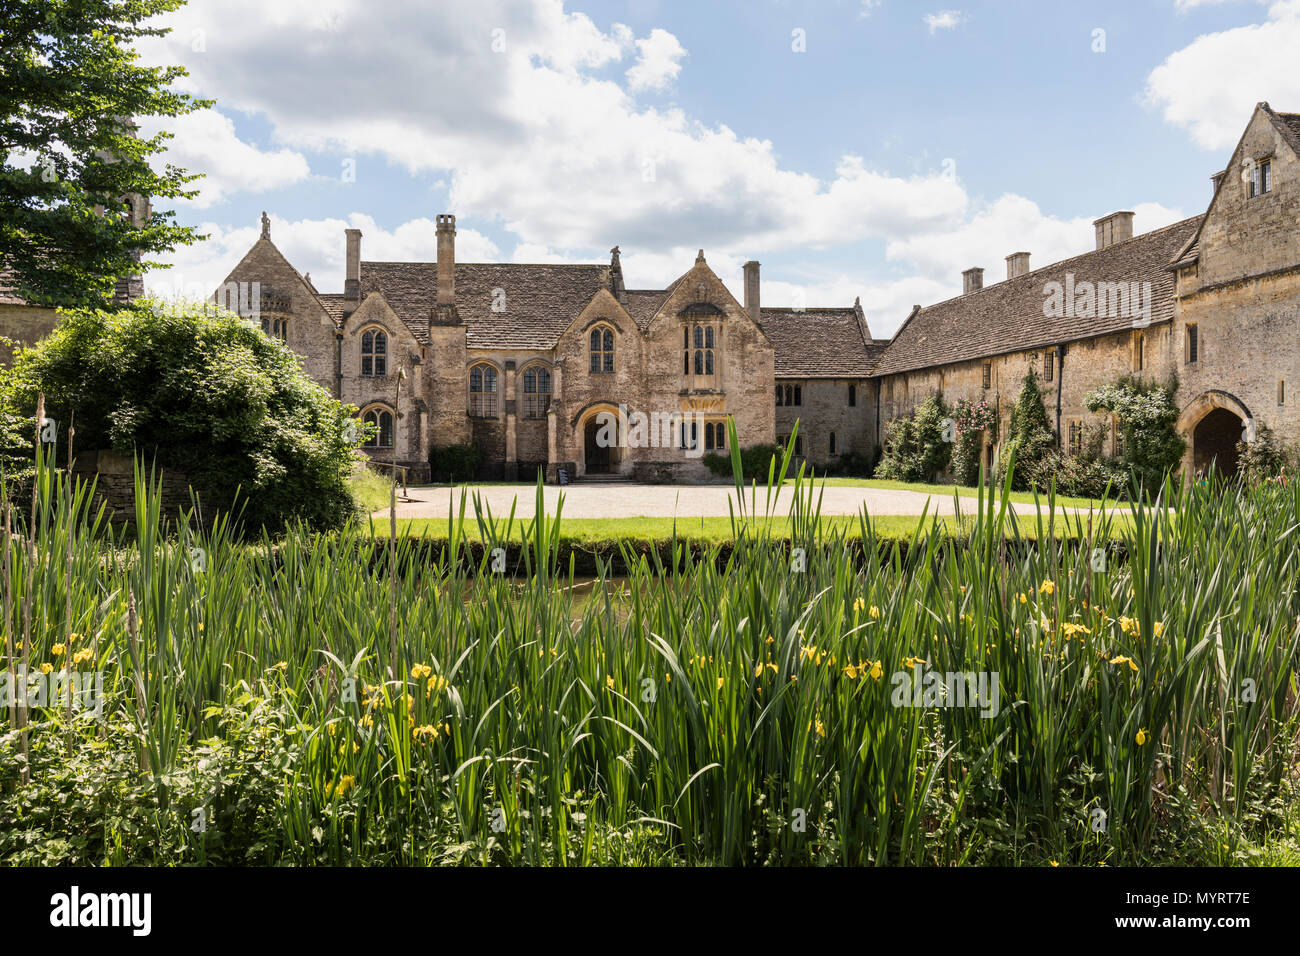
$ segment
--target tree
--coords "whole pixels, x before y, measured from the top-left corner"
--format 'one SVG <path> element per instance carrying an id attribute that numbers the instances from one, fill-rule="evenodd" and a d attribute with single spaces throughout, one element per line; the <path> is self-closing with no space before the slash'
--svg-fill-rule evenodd
<path id="1" fill-rule="evenodd" d="M 337 528 L 354 509 L 346 482 L 363 429 L 351 427 L 353 409 L 338 402 L 306 374 L 292 351 L 245 320 L 204 303 L 171 306 L 145 299 L 114 311 L 72 310 L 49 337 L 19 354 L 13 368 L 0 373 L 0 410 L 12 420 L 25 419 L 26 456 L 30 459 L 33 421 L 38 393 L 45 392 L 47 415 L 63 428 L 75 411 L 76 447 L 84 450 L 110 448 L 183 472 L 209 505 L 229 506 L 238 488 L 249 528 L 278 530 L 297 518 L 317 529 Z"/>
<path id="2" fill-rule="evenodd" d="M 1005 480 L 1007 463 L 1014 460 L 1012 486 L 1016 490 L 1025 490 L 1034 486 L 1037 468 L 1057 442 L 1050 426 L 1036 374 L 1030 369 L 1024 380 L 1021 391 L 1010 417 L 1008 442 L 998 462 L 999 481 Z"/>
<path id="3" fill-rule="evenodd" d="M 211 104 L 167 88 L 187 72 L 181 67 L 144 67 L 131 44 L 140 37 L 165 35 L 169 30 L 145 23 L 151 17 L 177 9 L 185 0 L 0 0 L 0 264 L 8 271 L 4 282 L 29 303 L 62 307 L 95 307 L 109 304 L 118 279 L 159 264 L 142 258 L 200 238 L 192 228 L 174 225 L 172 211 L 154 212 L 143 199 L 190 197 L 195 192 L 184 187 L 198 177 L 169 164 L 157 173 L 148 160 L 164 150 L 167 132 L 143 140 L 136 136 L 133 118 L 178 116 Z"/>

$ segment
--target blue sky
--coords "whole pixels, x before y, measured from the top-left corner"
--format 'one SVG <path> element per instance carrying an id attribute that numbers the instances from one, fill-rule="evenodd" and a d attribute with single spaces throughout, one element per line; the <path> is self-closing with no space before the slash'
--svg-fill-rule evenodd
<path id="1" fill-rule="evenodd" d="M 443 0 L 435 5 L 401 0 L 197 0 L 166 19 L 172 36 L 142 44 L 147 59 L 185 64 L 191 91 L 217 99 L 216 109 L 175 122 L 174 160 L 207 176 L 197 201 L 177 205 L 180 221 L 201 226 L 211 240 L 172 256 L 175 267 L 148 280 L 163 294 L 208 294 L 256 238 L 259 212 L 270 211 L 276 245 L 325 292 L 342 290 L 343 228 L 363 228 L 363 259 L 432 259 L 434 214 L 456 213 L 460 260 L 603 261 L 618 243 L 630 287 L 659 287 L 690 266 L 697 247 L 738 294 L 743 261 L 761 259 L 767 304 L 847 305 L 860 295 L 876 335 L 892 334 L 913 302 L 933 302 L 959 292 L 961 268 L 984 265 L 988 282 L 1004 275 L 1004 255 L 1025 249 L 1036 267 L 1091 247 L 1091 220 L 1119 208 L 1135 209 L 1140 232 L 1204 211 L 1211 184 L 1259 99 L 1282 111 L 1300 111 L 1300 0 L 1132 0 L 1121 2 L 774 0 Z"/>

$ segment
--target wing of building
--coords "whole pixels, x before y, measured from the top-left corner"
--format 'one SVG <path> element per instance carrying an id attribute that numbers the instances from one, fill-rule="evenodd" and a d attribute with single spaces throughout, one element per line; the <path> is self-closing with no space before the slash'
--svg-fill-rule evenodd
<path id="1" fill-rule="evenodd" d="M 1038 374 L 1061 444 L 1081 452 L 1085 433 L 1104 430 L 1105 452 L 1118 451 L 1112 423 L 1088 412 L 1083 401 L 1090 390 L 1128 375 L 1178 382 L 1179 429 L 1189 440 L 1186 468 L 1235 468 L 1235 443 L 1267 424 L 1288 442 L 1300 438 L 1300 416 L 1287 390 L 1300 376 L 1300 114 L 1277 113 L 1261 102 L 1224 170 L 1213 176 L 1213 195 L 1205 214 L 1136 235 L 1133 212 L 1117 212 L 1097 220 L 1095 249 L 1037 269 L 1026 251 L 1006 256 L 1006 279 L 986 284 L 981 266 L 965 271 L 962 296 L 913 310 L 892 340 L 873 339 L 861 305 L 813 308 L 763 306 L 757 261 L 745 265 L 743 301 L 735 299 L 701 254 L 664 290 L 626 289 L 617 246 L 607 264 L 460 263 L 455 260 L 455 218 L 439 215 L 430 262 L 364 261 L 360 231 L 346 230 L 346 281 L 342 293 L 321 293 L 274 247 L 265 215 L 262 236 L 232 271 L 215 299 L 252 317 L 302 356 L 306 370 L 375 426 L 368 453 L 428 475 L 430 459 L 449 449 L 474 449 L 484 478 L 618 477 L 648 480 L 699 480 L 709 475 L 701 456 L 727 450 L 729 422 L 743 447 L 795 438 L 797 455 L 819 466 L 860 466 L 882 443 L 887 425 L 932 394 L 990 402 L 1005 424 L 1027 372 Z M 985 448 L 990 465 L 1001 450 L 996 440 Z"/>

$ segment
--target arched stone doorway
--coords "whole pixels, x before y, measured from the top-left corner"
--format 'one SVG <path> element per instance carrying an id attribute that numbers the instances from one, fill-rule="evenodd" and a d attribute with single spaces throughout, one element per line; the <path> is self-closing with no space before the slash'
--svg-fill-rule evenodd
<path id="1" fill-rule="evenodd" d="M 579 437 L 582 460 L 579 475 L 618 474 L 622 472 L 625 453 L 624 440 L 618 418 L 618 407 L 602 404 L 585 409 L 578 423 L 575 437 Z"/>
<path id="2" fill-rule="evenodd" d="M 1231 477 L 1237 473 L 1238 463 L 1237 444 L 1241 439 L 1244 422 L 1236 414 L 1224 408 L 1216 408 L 1205 415 L 1195 426 L 1192 437 L 1194 474 L 1208 474 L 1212 467 L 1219 476 Z"/>
<path id="3" fill-rule="evenodd" d="M 1213 468 L 1220 476 L 1234 476 L 1238 469 L 1237 444 L 1243 440 L 1252 441 L 1255 436 L 1255 421 L 1242 401 L 1229 393 L 1215 390 L 1204 393 L 1185 406 L 1179 418 L 1178 432 L 1188 442 L 1183 461 L 1184 476 L 1193 478 Z"/>

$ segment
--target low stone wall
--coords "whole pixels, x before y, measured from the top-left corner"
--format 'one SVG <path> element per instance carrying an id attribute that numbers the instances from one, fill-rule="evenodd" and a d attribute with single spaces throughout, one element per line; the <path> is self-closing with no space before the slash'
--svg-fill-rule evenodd
<path id="1" fill-rule="evenodd" d="M 73 475 L 85 479 L 95 478 L 96 483 L 94 497 L 97 508 L 101 502 L 107 504 L 110 520 L 132 522 L 135 515 L 134 463 L 132 457 L 110 450 L 78 452 L 73 463 Z M 179 471 L 158 467 L 156 473 L 160 476 L 161 492 L 161 505 L 164 512 L 171 514 L 188 509 L 191 505 L 190 485 L 185 475 Z"/>

